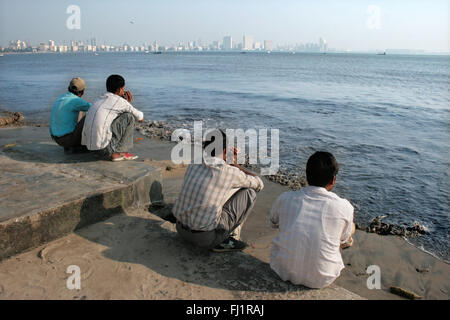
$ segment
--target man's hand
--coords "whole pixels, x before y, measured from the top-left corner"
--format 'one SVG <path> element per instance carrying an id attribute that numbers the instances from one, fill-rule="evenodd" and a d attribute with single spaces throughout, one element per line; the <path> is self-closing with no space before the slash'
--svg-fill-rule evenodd
<path id="1" fill-rule="evenodd" d="M 130 91 L 126 91 L 124 94 L 124 97 L 130 104 L 133 100 L 133 96 L 131 92 Z"/>
<path id="2" fill-rule="evenodd" d="M 237 165 L 237 158 L 239 151 L 237 147 L 233 147 L 233 164 L 236 165 Z"/>
<path id="3" fill-rule="evenodd" d="M 233 151 L 232 149 L 233 155 L 233 164 L 231 164 L 231 165 L 236 167 L 246 174 L 252 176 L 257 176 L 257 175 L 251 172 L 240 166 L 237 162 L 237 158 L 239 153 L 239 149 L 237 147 L 233 147 Z"/>

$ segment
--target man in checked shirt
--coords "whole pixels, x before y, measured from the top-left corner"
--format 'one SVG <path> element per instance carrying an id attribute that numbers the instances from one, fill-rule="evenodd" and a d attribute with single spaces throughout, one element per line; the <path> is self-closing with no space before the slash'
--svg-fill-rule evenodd
<path id="1" fill-rule="evenodd" d="M 176 227 L 178 234 L 186 241 L 199 247 L 211 249 L 216 252 L 236 251 L 244 249 L 247 245 L 239 239 L 241 226 L 250 212 L 256 199 L 256 193 L 262 190 L 264 185 L 261 179 L 254 174 L 237 165 L 237 157 L 238 151 L 235 147 L 231 150 L 232 156 L 228 155 L 231 161 L 227 161 L 227 141 L 226 134 L 220 130 L 213 130 L 211 139 L 203 143 L 204 156 L 201 164 L 190 164 L 185 174 L 181 192 L 173 208 L 173 214 L 177 220 Z"/>

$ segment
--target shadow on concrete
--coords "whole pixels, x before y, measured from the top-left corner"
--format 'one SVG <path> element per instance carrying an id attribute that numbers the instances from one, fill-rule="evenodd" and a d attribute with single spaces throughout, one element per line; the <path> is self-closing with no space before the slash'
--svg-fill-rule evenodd
<path id="1" fill-rule="evenodd" d="M 40 212 L 32 217 L 26 216 L 15 219 L 10 222 L 0 226 L 0 260 L 4 259 L 28 249 L 33 248 L 57 239 L 86 226 L 109 218 L 123 212 L 123 209 L 129 200 L 128 192 L 121 190 L 115 190 L 103 194 L 93 195 L 83 201 L 73 202 L 60 206 L 56 208 Z"/>
<path id="2" fill-rule="evenodd" d="M 29 142 L 21 144 L 11 144 L 11 146 L 3 146 L 0 150 L 5 155 L 16 161 L 21 161 L 43 163 L 49 164 L 66 163 L 95 162 L 94 161 L 104 160 L 99 155 L 93 152 L 69 154 L 64 152 L 64 149 L 51 141 L 47 142 Z"/>
<path id="3" fill-rule="evenodd" d="M 79 219 L 74 229 L 74 231 L 82 228 L 105 220 L 113 216 L 124 212 L 124 198 L 121 202 L 114 199 L 110 199 L 113 197 L 107 197 L 103 194 L 99 194 L 90 197 L 83 201 L 80 211 Z"/>
<path id="4" fill-rule="evenodd" d="M 167 278 L 174 278 L 189 283 L 215 288 L 236 291 L 248 291 L 266 293 L 282 293 L 314 290 L 305 287 L 283 282 L 271 269 L 269 265 L 245 253 L 214 253 L 208 250 L 198 248 L 184 241 L 178 236 L 172 223 L 159 220 L 156 216 L 142 217 L 142 209 L 138 215 L 133 215 L 122 214 L 114 216 L 105 223 L 98 223 L 76 231 L 79 236 L 108 247 L 102 254 L 109 259 L 125 263 L 140 264 Z M 84 208 L 83 216 L 88 215 L 91 209 L 88 203 Z M 150 212 L 159 206 L 150 206 Z M 160 205 L 158 210 L 162 210 Z"/>

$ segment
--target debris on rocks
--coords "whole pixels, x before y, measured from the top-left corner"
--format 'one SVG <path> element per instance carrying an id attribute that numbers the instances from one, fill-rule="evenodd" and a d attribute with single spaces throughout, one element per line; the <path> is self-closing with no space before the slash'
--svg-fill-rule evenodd
<path id="1" fill-rule="evenodd" d="M 413 292 L 399 287 L 391 286 L 390 288 L 390 292 L 399 296 L 401 296 L 408 299 L 414 300 L 421 299 L 422 297 Z"/>
<path id="2" fill-rule="evenodd" d="M 141 134 L 150 138 L 163 140 L 164 141 L 171 141 L 171 137 L 173 130 L 166 122 L 160 121 L 148 121 L 150 122 L 142 123 L 138 123 L 136 124 L 136 128 Z"/>
<path id="3" fill-rule="evenodd" d="M 384 216 L 378 216 L 373 219 L 365 230 L 370 233 L 376 233 L 380 235 L 395 235 L 405 237 L 415 237 L 424 234 L 428 233 L 427 229 L 423 226 L 421 226 L 418 222 L 414 222 L 413 227 L 404 227 L 393 224 L 388 223 L 384 223 L 382 220 L 387 217 L 386 215 Z"/>

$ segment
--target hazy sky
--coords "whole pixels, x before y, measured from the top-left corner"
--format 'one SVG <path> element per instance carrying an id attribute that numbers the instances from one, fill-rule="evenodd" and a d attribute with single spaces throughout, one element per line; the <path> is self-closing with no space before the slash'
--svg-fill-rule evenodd
<path id="1" fill-rule="evenodd" d="M 421 49 L 450 52 L 449 40 L 450 36 L 449 18 L 450 14 L 450 0 L 319 0 L 315 1 L 287 0 L 139 0 L 128 1 L 108 0 L 41 0 L 37 1 L 17 0 L 0 0 L 0 45 L 7 45 L 9 40 L 18 39 L 30 41 L 34 44 L 52 39 L 59 43 L 72 40 L 84 40 L 95 37 L 99 45 L 105 43 L 119 45 L 124 43 L 135 44 L 157 40 L 162 44 L 169 45 L 180 41 L 201 40 L 208 43 L 214 40 L 221 40 L 226 35 L 231 35 L 234 41 L 241 42 L 243 34 L 251 35 L 258 41 L 271 40 L 279 44 L 292 43 L 317 42 L 319 37 L 324 37 L 332 48 L 356 50 L 383 50 L 389 48 Z M 66 22 L 70 15 L 66 12 L 68 5 L 78 5 L 81 10 L 81 30 L 69 30 L 66 26 Z"/>

